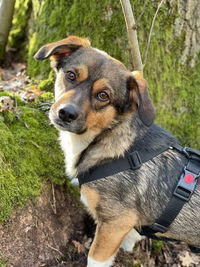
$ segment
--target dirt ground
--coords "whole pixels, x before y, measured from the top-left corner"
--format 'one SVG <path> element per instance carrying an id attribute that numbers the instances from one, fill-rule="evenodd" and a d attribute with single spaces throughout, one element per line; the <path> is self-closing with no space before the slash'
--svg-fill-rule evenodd
<path id="1" fill-rule="evenodd" d="M 0 226 L 0 249 L 1 253 L 7 260 L 7 267 L 59 267 L 63 266 L 72 267 L 82 267 L 86 266 L 87 253 L 93 237 L 94 236 L 95 226 L 92 220 L 84 210 L 80 203 L 78 203 L 70 193 L 62 188 L 58 187 L 54 189 L 51 184 L 45 184 L 42 189 L 42 193 L 39 197 L 22 208 L 17 208 L 13 214 L 11 219 Z M 153 266 L 163 267 L 200 266 L 200 257 L 186 250 L 187 246 L 183 244 L 175 244 L 167 243 L 161 248 L 154 246 L 152 247 L 152 240 L 144 239 L 134 250 L 132 254 L 126 253 L 121 249 L 116 259 L 114 266 L 119 267 L 143 266 L 155 267 Z"/>

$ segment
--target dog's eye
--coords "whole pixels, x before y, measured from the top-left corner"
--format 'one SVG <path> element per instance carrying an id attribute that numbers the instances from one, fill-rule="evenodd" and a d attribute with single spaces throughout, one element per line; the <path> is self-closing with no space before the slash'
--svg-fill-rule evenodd
<path id="1" fill-rule="evenodd" d="M 100 92 L 96 95 L 98 100 L 102 101 L 106 101 L 109 99 L 109 95 L 104 91 L 101 91 L 103 92 Z"/>
<path id="2" fill-rule="evenodd" d="M 66 80 L 71 81 L 69 82 L 74 82 L 76 80 L 76 76 L 74 72 L 70 71 L 68 71 L 65 76 Z"/>

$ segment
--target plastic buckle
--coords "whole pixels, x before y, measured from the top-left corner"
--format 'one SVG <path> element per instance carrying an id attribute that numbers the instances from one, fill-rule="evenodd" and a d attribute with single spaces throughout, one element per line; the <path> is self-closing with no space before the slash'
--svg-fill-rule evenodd
<path id="1" fill-rule="evenodd" d="M 173 195 L 174 195 L 179 198 L 185 201 L 188 201 L 193 193 L 197 182 L 197 178 L 199 177 L 199 173 L 198 175 L 191 172 L 186 169 L 186 166 L 184 169 L 184 173 L 182 174 L 174 191 Z"/>
<path id="2" fill-rule="evenodd" d="M 184 147 L 183 150 L 184 155 L 185 154 L 187 158 L 191 158 L 191 154 L 195 154 L 196 156 L 200 158 L 200 151 L 198 151 L 198 150 L 187 147 Z"/>
<path id="3" fill-rule="evenodd" d="M 187 158 L 190 158 L 190 153 L 189 155 L 188 147 L 184 147 L 183 150 L 183 152 Z"/>
<path id="4" fill-rule="evenodd" d="M 168 229 L 168 228 L 164 226 L 157 223 L 153 223 L 155 224 L 151 225 L 151 228 L 154 232 L 155 230 L 155 234 L 156 232 L 165 233 Z"/>
<path id="5" fill-rule="evenodd" d="M 137 169 L 141 167 L 142 163 L 141 159 L 137 151 L 135 151 L 131 153 L 128 155 L 128 160 L 132 170 L 133 170 Z"/>

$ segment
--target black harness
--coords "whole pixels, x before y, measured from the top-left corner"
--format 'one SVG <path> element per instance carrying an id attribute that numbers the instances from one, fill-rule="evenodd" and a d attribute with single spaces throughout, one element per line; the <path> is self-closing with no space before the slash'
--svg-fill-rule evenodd
<path id="1" fill-rule="evenodd" d="M 184 155 L 187 159 L 187 164 L 184 166 L 183 171 L 177 184 L 174 190 L 172 197 L 169 202 L 167 206 L 159 218 L 152 225 L 142 226 L 141 234 L 154 239 L 160 240 L 177 241 L 177 240 L 167 238 L 163 237 L 159 237 L 155 236 L 155 233 L 165 233 L 182 208 L 185 203 L 190 200 L 191 196 L 194 192 L 197 180 L 200 176 L 200 151 L 186 147 L 184 148 L 177 144 L 173 144 L 173 145 L 161 148 L 157 150 L 149 152 L 140 150 L 141 151 L 134 151 L 134 147 L 131 147 L 128 152 L 126 152 L 124 156 L 106 163 L 102 165 L 98 166 L 91 170 L 78 177 L 80 186 L 83 184 L 96 180 L 130 169 L 135 170 L 141 167 L 142 164 L 152 159 L 165 151 L 169 149 L 175 150 Z M 190 246 L 191 251 L 196 253 L 200 253 L 200 248 Z"/>

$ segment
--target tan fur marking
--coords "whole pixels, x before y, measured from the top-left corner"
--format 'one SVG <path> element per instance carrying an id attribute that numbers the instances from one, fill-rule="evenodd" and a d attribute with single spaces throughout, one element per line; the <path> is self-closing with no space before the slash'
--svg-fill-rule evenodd
<path id="1" fill-rule="evenodd" d="M 135 78 L 138 79 L 144 79 L 141 72 L 139 71 L 133 71 L 132 73 Z"/>
<path id="2" fill-rule="evenodd" d="M 71 50 L 71 48 L 70 46 L 74 45 L 86 47 L 86 46 L 90 46 L 90 41 L 88 39 L 82 38 L 75 36 L 70 36 L 66 38 L 46 45 L 45 46 L 46 49 L 49 50 L 55 47 L 57 47 L 63 45 L 69 45 L 69 48 L 64 47 L 59 50 L 60 54 L 61 53 L 67 52 Z"/>
<path id="3" fill-rule="evenodd" d="M 108 106 L 106 109 L 98 112 L 96 112 L 92 110 L 90 110 L 86 119 L 86 124 L 89 130 L 90 129 L 103 129 L 105 128 L 111 123 L 115 116 L 115 110 L 112 106 Z"/>
<path id="4" fill-rule="evenodd" d="M 101 90 L 103 90 L 105 88 L 109 87 L 108 81 L 104 78 L 103 78 L 96 80 L 93 84 L 92 95 L 94 95 Z"/>
<path id="5" fill-rule="evenodd" d="M 99 201 L 99 195 L 97 191 L 88 187 L 89 186 L 83 185 L 82 185 L 81 189 L 81 193 L 85 198 L 86 196 L 88 208 L 94 218 L 96 219 L 96 208 Z"/>
<path id="6" fill-rule="evenodd" d="M 77 67 L 78 73 L 78 83 L 79 83 L 87 79 L 88 77 L 88 67 L 85 65 L 81 65 Z"/>
<path id="7" fill-rule="evenodd" d="M 58 101 L 54 103 L 51 109 L 57 111 L 55 110 L 59 109 L 60 105 L 63 104 L 67 104 L 68 101 L 70 97 L 74 94 L 75 90 L 71 90 L 69 91 L 64 94 L 63 95 Z"/>
<path id="8" fill-rule="evenodd" d="M 111 96 L 111 89 L 109 85 L 107 80 L 103 78 L 100 79 L 94 82 L 92 90 L 93 101 L 95 109 L 98 109 L 103 107 L 109 103 L 110 99 L 109 98 L 108 100 L 103 102 L 102 100 L 102 102 L 97 100 L 95 96 L 99 93 L 103 91 L 107 93 L 109 97 L 110 98 Z"/>
<path id="9" fill-rule="evenodd" d="M 137 224 L 139 219 L 137 215 L 137 213 L 134 213 L 127 209 L 127 213 L 120 218 L 114 221 L 110 221 L 107 223 L 99 223 L 97 226 L 95 237 L 89 252 L 89 257 L 97 261 L 104 262 L 116 253 L 122 242 L 131 229 Z"/>
<path id="10" fill-rule="evenodd" d="M 57 66 L 58 61 L 60 57 L 58 56 L 60 55 L 54 55 L 50 56 L 50 64 L 51 68 L 56 68 Z"/>

